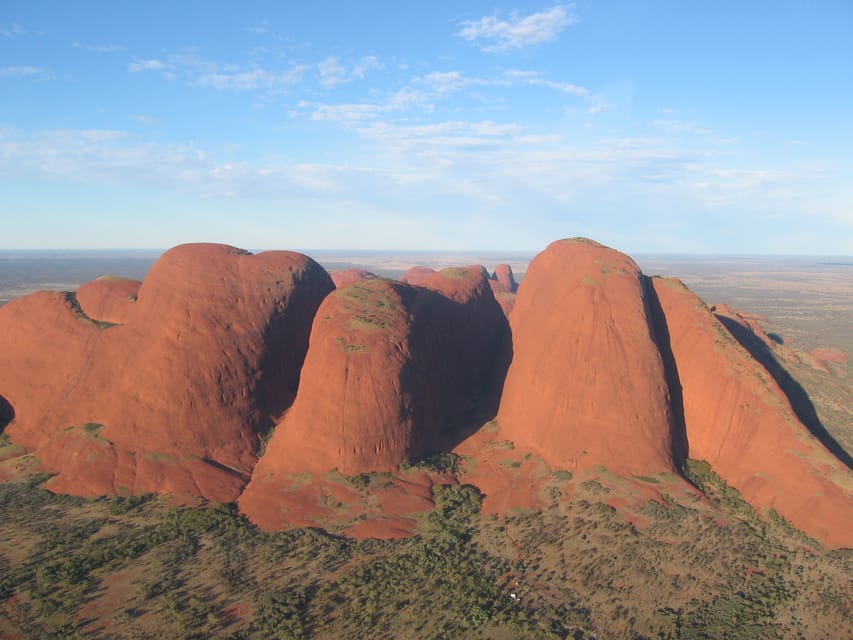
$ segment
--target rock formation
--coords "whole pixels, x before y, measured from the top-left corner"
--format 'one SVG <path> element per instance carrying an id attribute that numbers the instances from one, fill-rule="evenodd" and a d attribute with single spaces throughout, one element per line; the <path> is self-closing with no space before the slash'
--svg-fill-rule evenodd
<path id="1" fill-rule="evenodd" d="M 253 519 L 267 507 L 268 497 L 284 483 L 283 475 L 304 472 L 321 473 L 334 468 L 349 476 L 368 471 L 394 471 L 405 460 L 415 460 L 434 452 L 450 449 L 463 435 L 495 414 L 498 390 L 506 364 L 507 324 L 480 269 L 474 267 L 467 269 L 447 269 L 428 277 L 421 288 L 382 279 L 361 280 L 336 291 L 325 300 L 316 314 L 297 399 L 275 431 L 254 472 L 252 480 L 240 500 L 241 508 Z"/>
<path id="2" fill-rule="evenodd" d="M 506 317 L 508 317 L 514 306 L 516 298 L 515 292 L 518 286 L 516 283 L 510 266 L 505 264 L 500 264 L 490 276 L 489 283 L 494 295 Z"/>
<path id="3" fill-rule="evenodd" d="M 195 494 L 218 500 L 234 500 L 254 465 L 258 434 L 279 416 L 293 399 L 315 309 L 333 286 L 327 273 L 308 257 L 286 251 L 254 255 L 223 245 L 185 245 L 169 250 L 157 261 L 138 290 L 138 300 L 121 326 L 98 322 L 85 315 L 74 294 L 37 293 L 0 309 L 0 388 L 16 412 L 15 422 L 6 429 L 12 440 L 34 450 L 48 470 L 59 474 L 50 484 L 53 490 L 86 494 L 159 491 Z"/>
<path id="4" fill-rule="evenodd" d="M 665 321 L 681 391 L 681 398 L 690 458 L 707 461 L 718 475 L 741 492 L 745 500 L 760 508 L 772 508 L 806 533 L 832 546 L 853 546 L 853 478 L 848 470 L 818 442 L 799 421 L 785 395 L 770 375 L 732 336 L 701 300 L 677 279 L 654 278 L 653 284 Z"/>
<path id="5" fill-rule="evenodd" d="M 490 285 L 495 293 L 515 293 L 518 287 L 511 268 L 508 264 L 499 264 L 491 276 Z"/>
<path id="6" fill-rule="evenodd" d="M 662 361 L 653 337 L 640 268 L 627 256 L 586 239 L 557 240 L 531 261 L 510 319 L 513 351 L 497 418 L 502 436 L 514 441 L 517 446 L 535 451 L 553 467 L 567 469 L 588 469 L 600 465 L 620 474 L 640 474 L 678 469 L 678 463 L 668 391 Z"/>
<path id="7" fill-rule="evenodd" d="M 90 318 L 96 321 L 117 324 L 124 324 L 134 308 L 141 282 L 129 279 L 111 276 L 103 276 L 79 287 L 76 292 L 76 298 L 83 313 Z"/>
<path id="8" fill-rule="evenodd" d="M 316 500 L 359 496 L 360 503 L 337 513 L 373 535 L 390 521 L 401 536 L 416 527 L 411 513 L 429 508 L 432 477 L 424 471 L 416 482 L 399 474 L 384 488 L 368 495 L 342 485 L 329 470 L 351 475 L 375 471 L 396 472 L 401 463 L 458 447 L 473 462 L 464 472 L 490 489 L 489 505 L 537 504 L 534 480 L 504 474 L 505 454 L 484 447 L 514 441 L 523 473 L 547 467 L 601 475 L 601 468 L 626 477 L 680 471 L 686 457 L 702 460 L 760 511 L 771 508 L 826 545 L 853 547 L 853 476 L 843 455 L 816 440 L 817 429 L 798 408 L 802 400 L 775 358 L 795 354 L 751 317 L 723 305 L 710 309 L 676 279 L 647 278 L 629 257 L 587 239 L 555 241 L 532 261 L 517 293 L 511 268 L 501 264 L 490 277 L 481 265 L 441 270 L 413 267 L 397 282 L 359 270 L 341 271 L 332 279 L 315 261 L 296 253 L 280 251 L 253 254 L 220 244 L 181 245 L 163 254 L 143 282 L 107 277 L 85 284 L 75 292 L 38 292 L 0 307 L 0 428 L 13 442 L 33 451 L 53 478 L 46 486 L 55 491 L 87 495 L 157 492 L 222 501 L 236 500 L 251 519 L 266 528 L 322 523 L 326 513 Z M 824 349 L 810 358 L 840 368 L 844 354 Z M 694 492 L 674 473 L 667 480 Z M 496 414 L 496 423 L 468 437 Z M 259 460 L 261 437 L 272 432 Z"/>
<path id="9" fill-rule="evenodd" d="M 400 281 L 407 284 L 418 285 L 422 284 L 424 281 L 436 272 L 435 270 L 429 267 L 421 266 L 416 266 L 409 269 L 400 277 Z"/>
<path id="10" fill-rule="evenodd" d="M 371 272 L 361 269 L 352 268 L 333 272 L 330 274 L 336 288 L 340 289 L 353 282 L 360 280 L 371 278 L 376 278 L 377 276 Z"/>

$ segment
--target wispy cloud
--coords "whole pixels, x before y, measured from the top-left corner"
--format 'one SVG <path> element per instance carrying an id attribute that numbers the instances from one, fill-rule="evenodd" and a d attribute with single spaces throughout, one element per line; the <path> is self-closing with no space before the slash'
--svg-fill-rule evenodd
<path id="1" fill-rule="evenodd" d="M 160 124 L 160 120 L 153 116 L 141 114 L 131 116 L 132 119 L 141 124 L 150 125 L 156 125 Z"/>
<path id="2" fill-rule="evenodd" d="M 165 71 L 174 67 L 170 64 L 157 59 L 141 59 L 137 58 L 127 65 L 130 72 L 157 71 Z"/>
<path id="3" fill-rule="evenodd" d="M 45 33 L 41 31 L 33 31 L 29 30 L 17 23 L 12 23 L 8 25 L 0 25 L 0 36 L 5 37 L 36 36 L 41 36 Z"/>
<path id="4" fill-rule="evenodd" d="M 205 86 L 220 90 L 242 91 L 282 89 L 294 85 L 300 81 L 307 68 L 305 65 L 296 65 L 284 71 L 272 71 L 260 68 L 245 70 L 226 68 L 220 72 L 203 74 L 197 78 L 196 83 L 200 86 Z"/>
<path id="5" fill-rule="evenodd" d="M 572 13 L 573 4 L 557 4 L 548 10 L 524 16 L 514 13 L 502 20 L 496 13 L 478 20 L 464 21 L 458 35 L 470 41 L 482 43 L 481 51 L 495 53 L 506 53 L 513 50 L 552 41 L 567 27 L 578 20 Z"/>
<path id="6" fill-rule="evenodd" d="M 348 77 L 346 68 L 342 66 L 336 57 L 331 56 L 318 64 L 318 66 L 322 84 L 329 87 L 351 81 Z"/>
<path id="7" fill-rule="evenodd" d="M 0 172 L 9 177 L 39 178 L 51 182 L 140 186 L 217 202 L 232 198 L 249 198 L 255 203 L 265 200 L 276 209 L 316 212 L 341 247 L 363 235 L 363 225 L 374 225 L 378 237 L 387 238 L 386 225 L 401 225 L 408 232 L 392 238 L 411 248 L 411 230 L 421 231 L 415 242 L 446 246 L 448 236 L 470 239 L 497 227 L 512 227 L 519 246 L 534 246 L 552 239 L 556 225 L 580 224 L 592 234 L 604 214 L 634 234 L 670 229 L 672 225 L 690 224 L 702 229 L 739 224 L 746 216 L 756 223 L 787 218 L 803 225 L 803 216 L 853 229 L 853 191 L 829 188 L 843 180 L 848 167 L 797 164 L 755 165 L 706 146 L 677 146 L 669 133 L 656 138 L 620 138 L 580 144 L 553 133 L 544 133 L 513 123 L 449 121 L 418 125 L 400 125 L 373 119 L 354 129 L 365 141 L 357 160 L 344 165 L 290 161 L 279 157 L 236 161 L 229 149 L 205 149 L 196 144 L 155 142 L 123 131 L 75 130 L 28 133 L 0 127 Z M 507 242 L 497 233 L 486 241 Z M 613 226 L 600 226 L 611 237 Z M 318 238 L 315 225 L 307 238 Z"/>
<path id="8" fill-rule="evenodd" d="M 344 123 L 352 123 L 377 118 L 381 114 L 390 110 L 390 106 L 386 105 L 360 103 L 348 103 L 343 104 L 332 105 L 322 104 L 316 105 L 310 116 L 312 120 L 319 121 L 328 121 Z"/>
<path id="9" fill-rule="evenodd" d="M 337 104 L 333 105 L 320 103 L 313 105 L 301 102 L 300 107 L 313 107 L 309 117 L 315 121 L 330 121 L 337 122 L 345 126 L 357 125 L 366 120 L 372 120 L 383 114 L 388 114 L 398 112 L 404 112 L 413 108 L 417 108 L 430 112 L 434 107 L 430 100 L 432 96 L 426 92 L 407 86 L 399 90 L 385 94 L 373 102 Z"/>
<path id="10" fill-rule="evenodd" d="M 674 119 L 655 119 L 649 123 L 652 127 L 663 130 L 668 133 L 693 135 L 698 136 L 715 145 L 723 145 L 732 144 L 738 142 L 737 138 L 720 136 L 711 130 L 700 126 L 693 122 Z"/>
<path id="11" fill-rule="evenodd" d="M 435 71 L 411 78 L 408 84 L 397 90 L 380 94 L 365 102 L 352 102 L 341 104 L 310 103 L 304 102 L 299 105 L 300 109 L 313 106 L 310 116 L 312 120 L 333 121 L 346 126 L 358 126 L 366 120 L 373 120 L 385 114 L 403 114 L 414 109 L 423 114 L 433 113 L 444 102 L 452 106 L 454 95 L 469 88 L 507 89 L 520 84 L 542 87 L 561 93 L 582 98 L 591 104 L 589 110 L 601 110 L 606 106 L 602 99 L 592 94 L 588 89 L 569 83 L 553 81 L 540 72 L 530 71 L 510 70 L 490 78 L 467 75 L 459 70 L 446 71 Z M 297 110 L 292 113 L 297 117 L 301 112 Z"/>
<path id="12" fill-rule="evenodd" d="M 414 79 L 413 83 L 424 87 L 431 91 L 441 94 L 451 93 L 465 88 L 472 85 L 479 85 L 488 84 L 488 81 L 464 75 L 461 71 L 440 72 L 436 71 Z"/>
<path id="13" fill-rule="evenodd" d="M 39 175 L 48 179 L 90 184 L 146 184 L 206 198 L 265 197 L 326 197 L 330 194 L 355 189 L 365 176 L 376 172 L 368 167 L 352 167 L 306 163 L 279 162 L 253 163 L 233 160 L 192 144 L 162 144 L 151 142 L 125 131 L 107 130 L 54 130 L 27 134 L 11 128 L 0 129 L 0 170 L 9 175 Z"/>
<path id="14" fill-rule="evenodd" d="M 0 77 L 32 76 L 46 75 L 48 72 L 43 68 L 31 66 L 7 66 L 3 67 L 0 67 Z"/>
<path id="15" fill-rule="evenodd" d="M 543 86 L 564 93 L 585 97 L 590 96 L 590 91 L 583 87 L 574 84 L 563 82 L 559 82 L 548 79 L 541 73 L 536 71 L 526 71 L 511 69 L 504 74 L 509 80 L 514 81 L 522 82 L 532 86 Z"/>
<path id="16" fill-rule="evenodd" d="M 257 35 L 262 35 L 267 33 L 269 29 L 269 20 L 262 20 L 260 23 L 254 26 L 244 28 L 247 31 L 253 33 Z"/>
<path id="17" fill-rule="evenodd" d="M 367 72 L 371 70 L 381 70 L 385 68 L 385 64 L 376 56 L 364 56 L 357 62 L 352 67 L 351 75 L 359 79 L 364 78 Z"/>
<path id="18" fill-rule="evenodd" d="M 368 71 L 375 69 L 383 69 L 384 65 L 376 56 L 367 56 L 362 58 L 357 62 L 349 66 L 345 65 L 335 56 L 330 56 L 318 64 L 318 69 L 322 85 L 328 87 L 333 87 L 342 84 L 351 82 L 356 79 L 363 79 Z"/>
<path id="19" fill-rule="evenodd" d="M 125 47 L 115 44 L 108 44 L 94 45 L 86 44 L 75 41 L 71 44 L 76 48 L 95 53 L 103 54 L 124 51 Z"/>

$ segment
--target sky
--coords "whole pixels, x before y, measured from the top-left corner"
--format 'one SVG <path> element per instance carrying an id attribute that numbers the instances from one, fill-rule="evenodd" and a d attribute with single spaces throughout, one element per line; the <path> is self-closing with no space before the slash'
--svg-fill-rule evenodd
<path id="1" fill-rule="evenodd" d="M 185 242 L 210 241 L 257 249 L 540 250 L 559 237 L 585 236 L 630 253 L 853 254 L 853 1 L 783 1 L 592 0 L 572 2 L 418 2 L 88 1 L 0 0 L 0 249 L 57 248 L 164 248 Z"/>

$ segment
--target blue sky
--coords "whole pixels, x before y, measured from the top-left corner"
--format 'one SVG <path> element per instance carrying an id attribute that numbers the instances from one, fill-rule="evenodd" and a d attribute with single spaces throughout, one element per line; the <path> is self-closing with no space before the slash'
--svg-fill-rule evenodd
<path id="1" fill-rule="evenodd" d="M 0 0 L 0 248 L 161 248 L 188 241 L 216 241 L 254 248 L 539 250 L 558 237 L 585 235 L 628 252 L 853 254 L 853 2 L 709 2 L 661 1 L 493 2 L 60 2 Z"/>

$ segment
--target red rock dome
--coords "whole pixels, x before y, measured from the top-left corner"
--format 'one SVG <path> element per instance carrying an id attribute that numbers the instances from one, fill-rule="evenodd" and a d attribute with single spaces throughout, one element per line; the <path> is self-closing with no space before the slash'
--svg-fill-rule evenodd
<path id="1" fill-rule="evenodd" d="M 641 272 L 631 258 L 584 238 L 556 241 L 532 260 L 519 291 L 510 320 L 513 351 L 497 418 L 502 436 L 514 441 L 519 447 L 533 450 L 554 467 L 580 469 L 602 466 L 621 474 L 639 474 L 677 469 L 673 453 L 673 425 L 663 364 L 652 333 Z"/>

